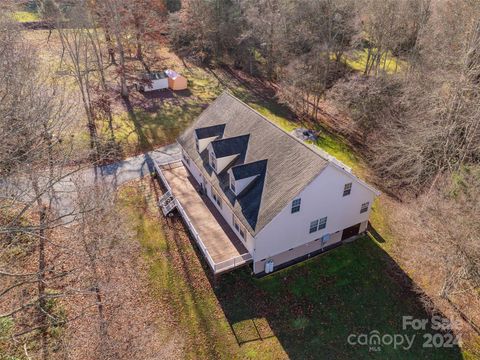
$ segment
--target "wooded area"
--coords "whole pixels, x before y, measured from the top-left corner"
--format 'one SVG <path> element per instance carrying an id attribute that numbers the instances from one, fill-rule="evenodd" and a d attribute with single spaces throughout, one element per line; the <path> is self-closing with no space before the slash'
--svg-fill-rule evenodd
<path id="1" fill-rule="evenodd" d="M 8 329 L 8 336 L 0 339 L 0 349 L 19 358 L 69 358 L 86 358 L 65 347 L 61 333 L 66 326 L 74 327 L 78 318 L 89 318 L 99 337 L 89 338 L 92 359 L 125 358 L 109 329 L 109 312 L 123 301 L 110 282 L 118 275 L 108 265 L 134 250 L 125 214 L 118 210 L 118 189 L 102 183 L 101 175 L 86 182 L 82 171 L 126 158 L 115 122 L 124 109 L 138 137 L 139 148 L 148 142 L 139 122 L 138 100 L 132 86 L 140 73 L 166 67 L 158 48 L 167 46 L 188 66 L 209 70 L 227 67 L 276 90 L 275 99 L 290 110 L 297 125 L 340 135 L 365 163 L 365 173 L 395 205 L 398 232 L 405 238 L 391 248 L 409 268 L 418 270 L 423 281 L 432 274 L 432 284 L 418 284 L 418 289 L 432 312 L 448 303 L 468 322 L 470 340 L 479 335 L 480 309 L 469 304 L 480 304 L 480 2 L 472 0 L 141 0 L 49 0 L 9 1 L 0 3 L 0 195 L 0 329 Z M 25 32 L 45 31 L 50 42 L 58 41 L 60 51 L 45 66 Z M 30 30 L 13 16 L 21 8 L 35 13 L 45 30 Z M 60 198 L 67 196 L 72 205 L 67 212 L 59 210 Z M 67 308 L 58 304 L 67 298 L 76 305 Z M 87 139 L 88 147 L 78 147 L 78 140 Z M 435 288 L 434 295 L 423 287 Z M 133 283 L 136 275 L 129 273 Z"/>

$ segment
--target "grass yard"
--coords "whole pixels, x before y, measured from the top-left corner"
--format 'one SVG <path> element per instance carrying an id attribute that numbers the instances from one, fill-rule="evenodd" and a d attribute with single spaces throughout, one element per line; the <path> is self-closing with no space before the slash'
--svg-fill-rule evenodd
<path id="1" fill-rule="evenodd" d="M 361 72 L 365 71 L 365 68 L 368 56 L 368 49 L 365 48 L 361 50 L 355 50 L 350 54 L 343 57 L 347 65 L 354 70 Z M 390 53 L 388 53 L 382 57 L 380 64 L 380 68 L 386 71 L 389 75 L 395 73 L 402 70 L 401 69 L 407 64 L 403 61 L 398 59 Z"/>
<path id="2" fill-rule="evenodd" d="M 130 155 L 151 150 L 157 147 L 175 142 L 176 138 L 188 127 L 207 105 L 219 95 L 222 90 L 218 82 L 210 78 L 206 72 L 199 68 L 192 68 L 188 70 L 184 69 L 183 73 L 189 80 L 189 90 L 173 92 L 169 90 L 158 92 L 143 94 L 133 91 L 131 96 L 135 116 L 131 117 L 126 111 L 115 115 L 114 122 L 115 135 L 125 154 Z M 109 129 L 105 126 L 101 131 L 107 133 Z"/>
<path id="3" fill-rule="evenodd" d="M 147 261 L 152 295 L 166 303 L 178 321 L 175 331 L 183 335 L 185 358 L 309 359 L 342 358 L 369 359 L 373 358 L 404 359 L 461 359 L 459 348 L 439 349 L 423 348 L 423 332 L 402 331 L 402 315 L 410 315 L 420 319 L 429 317 L 422 309 L 418 298 L 396 274 L 399 269 L 373 238 L 365 237 L 310 260 L 261 279 L 252 278 L 247 268 L 224 275 L 216 288 L 209 282 L 206 266 L 194 249 L 179 219 L 164 220 L 155 204 L 156 187 L 145 180 L 125 187 L 120 194 L 121 207 L 128 213 L 132 228 L 142 247 L 143 255 Z M 412 348 L 407 351 L 384 345 L 379 352 L 370 351 L 366 346 L 352 346 L 347 343 L 348 334 L 369 334 L 376 329 L 381 334 L 406 333 L 410 336 L 416 335 Z"/>
<path id="4" fill-rule="evenodd" d="M 18 22 L 22 23 L 27 22 L 34 22 L 39 20 L 40 18 L 37 12 L 33 11 L 24 10 L 22 11 L 15 11 L 13 15 L 14 19 Z"/>

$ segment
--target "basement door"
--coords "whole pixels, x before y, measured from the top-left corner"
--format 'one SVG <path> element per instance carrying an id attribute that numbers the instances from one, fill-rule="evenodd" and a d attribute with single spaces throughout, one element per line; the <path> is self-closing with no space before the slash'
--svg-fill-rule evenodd
<path id="1" fill-rule="evenodd" d="M 360 229 L 360 223 L 357 224 L 352 226 L 344 229 L 342 235 L 341 241 L 342 239 L 342 241 L 358 234 Z"/>

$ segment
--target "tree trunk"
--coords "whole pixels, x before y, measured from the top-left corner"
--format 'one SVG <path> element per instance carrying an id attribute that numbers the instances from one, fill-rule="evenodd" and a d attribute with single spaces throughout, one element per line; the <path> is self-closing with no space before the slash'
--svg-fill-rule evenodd
<path id="1" fill-rule="evenodd" d="M 48 324 L 46 303 L 45 282 L 45 271 L 46 267 L 45 252 L 45 235 L 46 213 L 46 208 L 42 204 L 39 215 L 39 240 L 38 249 L 39 253 L 38 262 L 38 274 L 37 276 L 38 284 L 37 288 L 39 301 L 38 306 L 38 320 L 41 328 L 40 333 L 40 342 L 42 357 L 43 360 L 47 360 L 49 356 L 48 347 Z"/>
<path id="2" fill-rule="evenodd" d="M 117 65 L 116 61 L 115 56 L 114 46 L 111 38 L 110 31 L 107 25 L 104 26 L 105 39 L 108 49 L 108 54 L 110 59 L 110 63 L 113 65 Z"/>

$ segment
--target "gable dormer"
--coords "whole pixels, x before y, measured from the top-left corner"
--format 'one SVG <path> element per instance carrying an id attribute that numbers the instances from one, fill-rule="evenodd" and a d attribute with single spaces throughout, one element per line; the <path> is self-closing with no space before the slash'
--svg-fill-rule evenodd
<path id="1" fill-rule="evenodd" d="M 253 162 L 234 166 L 228 170 L 229 176 L 229 187 L 232 192 L 237 196 L 239 196 L 250 188 L 254 185 L 256 180 L 265 176 L 266 171 L 267 167 L 267 160 L 261 160 Z"/>
<path id="2" fill-rule="evenodd" d="M 199 153 L 202 153 L 208 146 L 211 142 L 217 139 L 221 139 L 223 137 L 225 126 L 225 124 L 217 125 L 195 129 L 195 138 L 196 148 Z"/>
<path id="3" fill-rule="evenodd" d="M 218 174 L 219 174 L 229 166 L 233 161 L 238 160 L 242 162 L 244 161 L 248 145 L 250 134 L 214 140 L 207 147 L 210 167 Z"/>

